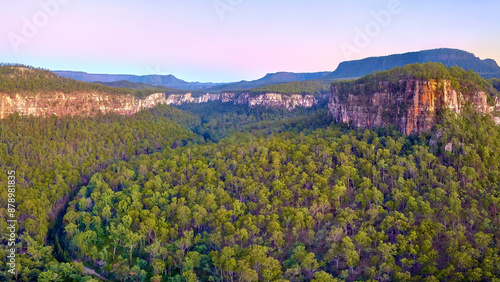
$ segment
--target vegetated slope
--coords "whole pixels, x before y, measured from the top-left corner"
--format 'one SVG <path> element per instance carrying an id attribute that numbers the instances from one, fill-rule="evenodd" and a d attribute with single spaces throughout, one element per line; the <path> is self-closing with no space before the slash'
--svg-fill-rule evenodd
<path id="1" fill-rule="evenodd" d="M 315 80 L 309 80 L 307 81 L 298 81 L 280 84 L 276 84 L 272 85 L 259 87 L 257 88 L 251 89 L 250 93 L 260 94 L 267 93 L 290 94 L 310 94 L 319 97 L 330 94 L 329 93 L 331 81 Z"/>
<path id="2" fill-rule="evenodd" d="M 145 154 L 149 154 L 160 151 L 175 151 L 176 148 L 203 141 L 188 129 L 199 126 L 199 118 L 167 106 L 159 106 L 130 116 L 102 115 L 87 118 L 70 116 L 61 118 L 53 116 L 46 119 L 13 115 L 0 121 L 0 185 L 7 188 L 7 172 L 13 170 L 16 175 L 16 217 L 19 221 L 18 235 L 21 240 L 17 245 L 17 262 L 23 266 L 19 271 L 18 281 L 29 281 L 38 277 L 41 271 L 51 269 L 53 273 L 68 275 L 67 271 L 75 274 L 80 273 L 78 265 L 64 265 L 56 263 L 55 258 L 70 260 L 67 252 L 73 247 L 63 245 L 63 232 L 56 235 L 49 233 L 49 229 L 59 230 L 60 226 L 55 225 L 58 213 L 64 211 L 65 205 L 76 191 L 83 185 L 87 185 L 90 178 L 96 173 L 117 162 L 130 160 Z M 6 228 L 7 190 L 2 190 L 3 197 L 0 201 L 0 226 Z M 9 279 L 4 263 L 0 269 L 1 280 Z M 7 244 L 1 244 L 0 256 L 5 257 Z M 75 281 L 67 277 L 61 279 L 68 281 Z M 65 271 L 59 270 L 66 267 Z"/>
<path id="3" fill-rule="evenodd" d="M 487 92 L 492 96 L 499 96 L 499 92 L 494 88 L 490 81 L 483 78 L 477 73 L 471 70 L 467 71 L 459 67 L 447 67 L 441 63 L 427 63 L 421 64 L 417 63 L 400 67 L 396 67 L 386 71 L 375 72 L 364 76 L 362 78 L 350 80 L 344 80 L 332 83 L 332 85 L 338 87 L 340 92 L 345 94 L 364 95 L 369 95 L 379 90 L 381 82 L 390 82 L 394 84 L 400 80 L 416 79 L 425 80 L 448 80 L 456 91 L 469 92 L 482 91 Z"/>
<path id="4" fill-rule="evenodd" d="M 298 108 L 291 110 L 280 108 L 249 107 L 245 105 L 236 105 L 229 103 L 210 102 L 202 104 L 185 104 L 176 107 L 182 110 L 186 111 L 200 118 L 202 125 L 192 130 L 197 134 L 204 137 L 205 141 L 210 142 L 218 142 L 222 139 L 233 135 L 237 133 L 250 133 L 255 136 L 265 137 L 276 132 L 287 131 L 294 129 L 305 132 L 313 128 L 326 127 L 331 121 L 331 115 L 327 114 L 327 109 L 323 107 L 317 106 L 310 108 Z M 317 121 L 314 123 L 310 123 L 312 120 Z M 310 119 L 313 115 L 315 119 Z"/>
<path id="5" fill-rule="evenodd" d="M 71 204 L 64 219 L 65 229 L 72 246 L 71 255 L 98 267 L 97 271 L 114 280 L 145 277 L 157 280 L 168 278 L 194 280 L 256 280 L 323 281 L 383 279 L 388 280 L 490 280 L 500 275 L 498 184 L 500 180 L 500 127 L 470 110 L 457 118 L 451 113 L 445 113 L 442 126 L 438 126 L 432 134 L 413 139 L 391 131 L 347 131 L 335 126 L 315 131 L 310 134 L 284 132 L 269 138 L 258 138 L 248 135 L 224 139 L 219 144 L 203 145 L 150 155 L 125 163 L 118 163 L 95 175 Z M 445 147 L 451 147 L 451 152 L 445 152 Z"/>
<path id="6" fill-rule="evenodd" d="M 361 60 L 342 62 L 334 72 L 325 78 L 354 78 L 363 76 L 376 71 L 382 71 L 391 69 L 395 67 L 401 67 L 408 64 L 434 62 L 441 63 L 449 67 L 453 66 L 457 66 L 467 70 L 472 70 L 478 73 L 483 77 L 487 78 L 496 77 L 500 77 L 500 68 L 496 62 L 491 59 L 481 60 L 473 54 L 465 51 L 455 49 L 444 48 L 440 49 L 428 50 L 386 56 L 365 58 Z"/>
<path id="7" fill-rule="evenodd" d="M 48 70 L 17 64 L 0 64 L 0 93 L 18 93 L 23 94 L 27 93 L 31 94 L 61 92 L 65 93 L 82 92 L 94 92 L 112 94 L 131 94 L 137 97 L 144 97 L 152 93 L 164 92 L 160 89 L 151 88 L 143 89 L 132 89 L 112 87 L 95 83 L 84 82 L 60 76 Z"/>
<path id="8" fill-rule="evenodd" d="M 170 90 L 171 88 L 166 87 L 159 85 L 155 85 L 144 83 L 137 83 L 131 82 L 127 80 L 120 80 L 122 81 L 104 82 L 97 81 L 93 83 L 96 83 L 101 84 L 113 87 L 123 88 L 134 89 L 155 89 Z"/>
<path id="9" fill-rule="evenodd" d="M 225 91 L 238 90 L 242 90 L 254 88 L 269 85 L 279 84 L 288 82 L 301 81 L 311 80 L 321 78 L 331 73 L 329 72 L 305 73 L 279 72 L 277 73 L 272 73 L 268 74 L 262 78 L 257 80 L 249 81 L 243 81 L 232 83 L 222 85 L 211 88 L 210 90 Z"/>
<path id="10" fill-rule="evenodd" d="M 495 88 L 496 89 L 498 90 L 496 91 L 500 91 L 500 78 L 492 78 L 488 80 Z"/>
<path id="11" fill-rule="evenodd" d="M 159 85 L 171 88 L 184 89 L 207 89 L 221 84 L 219 83 L 213 83 L 189 82 L 179 79 L 172 75 L 144 75 L 140 76 L 136 75 L 104 74 L 90 74 L 85 72 L 67 71 L 54 71 L 56 74 L 81 81 L 92 82 L 113 82 L 125 80 L 136 83 L 143 83 L 155 85 Z"/>
<path id="12" fill-rule="evenodd" d="M 149 84 L 145 83 L 136 83 L 124 80 L 120 81 L 114 82 L 95 82 L 95 83 L 107 85 L 113 87 L 123 88 L 130 89 L 149 90 L 149 92 L 155 91 L 155 93 L 162 92 L 168 94 L 166 95 L 173 94 L 180 94 L 191 93 L 193 97 L 198 97 L 207 94 L 207 90 L 180 89 L 171 88 L 162 86 Z M 220 92 L 214 91 L 209 93 L 218 93 Z"/>
<path id="13" fill-rule="evenodd" d="M 180 94 L 191 93 L 193 97 L 198 97 L 207 94 L 207 90 L 180 89 L 171 88 L 162 86 L 149 84 L 145 83 L 136 83 L 125 80 L 120 81 L 112 82 L 95 82 L 95 83 L 107 85 L 113 87 L 123 88 L 130 89 L 141 89 L 145 90 L 152 89 L 156 89 L 153 91 L 159 92 L 163 92 L 167 94 L 167 95 L 172 94 Z M 217 91 L 210 91 L 210 93 L 220 93 Z"/>

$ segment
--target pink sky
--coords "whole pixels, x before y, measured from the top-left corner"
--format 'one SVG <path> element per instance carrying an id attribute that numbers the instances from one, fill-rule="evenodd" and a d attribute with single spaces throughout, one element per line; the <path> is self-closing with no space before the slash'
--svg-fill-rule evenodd
<path id="1" fill-rule="evenodd" d="M 362 0 L 346 1 L 320 0 L 315 1 L 283 0 L 266 1 L 194 0 L 147 1 L 119 0 L 100 1 L 56 0 L 27 1 L 3 1 L 0 8 L 0 61 L 26 64 L 56 70 L 79 70 L 93 73 L 172 74 L 184 80 L 221 82 L 257 79 L 270 72 L 285 71 L 303 72 L 332 71 L 344 60 L 444 47 L 463 49 L 483 58 L 492 58 L 500 62 L 500 40 L 494 31 L 500 29 L 500 21 L 497 14 L 500 9 L 500 2 L 485 0 L 478 2 L 464 1 L 391 0 L 383 1 Z M 354 46 L 358 28 L 364 30 L 377 20 L 375 14 L 385 13 L 391 4 L 398 3 L 398 13 L 391 14 L 391 19 L 371 36 L 365 46 Z M 37 30 L 31 38 L 23 36 L 26 20 L 31 24 L 38 23 Z M 343 45 L 356 47 L 356 52 L 349 57 L 342 51 Z"/>

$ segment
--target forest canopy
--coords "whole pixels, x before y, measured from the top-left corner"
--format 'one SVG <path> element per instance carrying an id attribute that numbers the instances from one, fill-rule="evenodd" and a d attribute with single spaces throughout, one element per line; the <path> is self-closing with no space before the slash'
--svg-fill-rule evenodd
<path id="1" fill-rule="evenodd" d="M 174 108 L 164 104 L 126 117 L 111 114 L 89 117 L 50 117 L 45 119 L 14 114 L 0 121 L 0 188 L 8 185 L 7 171 L 16 170 L 19 227 L 17 248 L 19 273 L 14 277 L 7 273 L 7 236 L 2 234 L 0 254 L 0 281 L 11 281 L 361 281 L 498 281 L 500 273 L 500 128 L 488 116 L 479 114 L 470 106 L 465 106 L 460 116 L 445 110 L 437 125 L 422 135 L 406 136 L 391 127 L 363 130 L 332 122 L 326 108 L 296 109 L 291 112 L 211 102 Z M 451 72 L 461 86 L 477 88 L 490 86 L 468 72 L 436 65 L 414 65 L 399 73 L 385 72 L 361 78 L 365 82 L 405 78 L 446 78 Z M 8 190 L 2 189 L 0 200 L 0 228 L 6 229 Z M 1 76 L 31 76 L 30 71 L 3 67 Z M 41 76 L 44 70 L 33 70 Z"/>

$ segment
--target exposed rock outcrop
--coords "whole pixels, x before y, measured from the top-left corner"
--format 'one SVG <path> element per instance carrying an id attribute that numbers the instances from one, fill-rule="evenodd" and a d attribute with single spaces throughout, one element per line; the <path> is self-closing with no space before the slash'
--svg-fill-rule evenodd
<path id="1" fill-rule="evenodd" d="M 302 107 L 309 108 L 316 104 L 317 100 L 311 95 L 307 95 L 303 96 L 298 94 L 288 95 L 272 93 L 268 93 L 255 96 L 252 96 L 247 92 L 239 95 L 232 93 L 212 94 L 208 94 L 197 97 L 192 97 L 191 93 L 183 94 L 172 94 L 167 97 L 167 104 L 179 105 L 187 103 L 202 103 L 212 101 L 220 101 L 223 103 L 233 103 L 236 105 L 247 105 L 250 107 L 254 107 L 258 106 L 267 107 L 284 108 L 288 110 L 291 110 L 297 107 Z"/>
<path id="2" fill-rule="evenodd" d="M 131 95 L 116 95 L 94 92 L 80 92 L 69 94 L 59 92 L 47 94 L 8 94 L 0 93 L 0 118 L 4 118 L 17 111 L 20 115 L 49 116 L 54 114 L 59 116 L 70 115 L 76 115 L 87 116 L 96 114 L 100 111 L 104 113 L 112 113 L 130 115 L 139 111 L 145 108 L 150 108 L 160 104 L 166 104 L 165 93 L 158 93 L 150 95 L 144 99 L 140 99 Z"/>
<path id="3" fill-rule="evenodd" d="M 166 104 L 171 105 L 181 105 L 187 103 L 205 103 L 211 101 L 216 101 L 220 100 L 220 94 L 210 94 L 208 93 L 204 95 L 197 97 L 192 97 L 192 93 L 189 93 L 185 94 L 175 94 L 169 95 L 167 99 L 166 100 Z"/>
<path id="4" fill-rule="evenodd" d="M 219 101 L 225 103 L 232 103 L 241 105 L 285 108 L 289 110 L 299 107 L 312 107 L 316 102 L 313 96 L 270 94 L 263 94 L 252 98 L 247 92 L 237 96 L 233 93 L 213 94 L 208 93 L 194 98 L 191 93 L 183 94 L 174 94 L 167 96 L 163 93 L 158 93 L 150 95 L 144 99 L 140 99 L 131 95 L 118 95 L 95 92 L 80 92 L 69 94 L 58 92 L 54 93 L 46 94 L 41 93 L 35 94 L 10 94 L 0 93 L 0 118 L 4 118 L 17 111 L 20 115 L 49 116 L 54 114 L 59 116 L 70 115 L 76 115 L 87 116 L 96 114 L 100 111 L 104 113 L 114 113 L 128 115 L 133 114 L 143 109 L 154 107 L 159 104 L 176 105 L 181 105 L 187 103 L 205 103 L 211 101 Z"/>
<path id="5" fill-rule="evenodd" d="M 249 103 L 249 99 L 250 95 L 249 93 L 242 93 L 242 94 L 238 96 L 238 97 L 234 99 L 234 104 L 243 105 L 245 105 Z"/>
<path id="6" fill-rule="evenodd" d="M 347 123 L 352 122 L 353 126 L 364 128 L 372 128 L 376 126 L 396 125 L 398 129 L 406 134 L 417 133 L 419 134 L 430 129 L 434 125 L 437 111 L 447 108 L 458 114 L 462 111 L 464 105 L 468 100 L 474 104 L 478 112 L 491 113 L 500 109 L 499 101 L 497 97 L 495 106 L 488 105 L 488 94 L 479 91 L 471 93 L 459 93 L 453 89 L 449 80 L 428 80 L 410 79 L 408 80 L 400 80 L 394 84 L 388 81 L 379 83 L 376 92 L 365 95 L 355 95 L 351 93 L 340 93 L 336 86 L 332 85 L 329 104 L 329 110 L 335 121 Z M 496 122 L 500 124 L 500 118 L 493 117 Z M 355 87 L 363 87 L 362 84 Z"/>
<path id="7" fill-rule="evenodd" d="M 221 96 L 221 102 L 224 103 L 232 102 L 234 101 L 235 93 L 222 93 Z"/>
<path id="8" fill-rule="evenodd" d="M 311 95 L 307 95 L 303 97 L 302 95 L 284 95 L 272 93 L 268 93 L 266 94 L 260 95 L 256 97 L 252 97 L 248 99 L 248 103 L 250 107 L 256 106 L 273 107 L 283 107 L 287 109 L 293 109 L 297 107 L 301 107 L 308 108 L 312 107 L 316 102 L 315 98 Z"/>

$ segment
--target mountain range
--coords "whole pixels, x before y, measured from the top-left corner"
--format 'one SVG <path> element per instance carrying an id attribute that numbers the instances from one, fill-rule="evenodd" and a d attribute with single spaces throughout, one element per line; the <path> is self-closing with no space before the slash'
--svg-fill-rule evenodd
<path id="1" fill-rule="evenodd" d="M 286 83 L 319 80 L 328 84 L 334 80 L 356 78 L 378 71 L 383 71 L 410 64 L 417 63 L 439 62 L 449 67 L 456 66 L 479 73 L 483 78 L 500 78 L 500 67 L 493 59 L 480 59 L 473 54 L 462 50 L 446 48 L 427 50 L 377 57 L 371 57 L 360 60 L 342 62 L 334 72 L 298 73 L 286 72 L 269 73 L 259 79 L 251 81 L 244 80 L 232 83 L 188 82 L 177 78 L 173 75 L 145 75 L 141 76 L 133 75 L 99 74 L 90 74 L 85 72 L 69 71 L 54 71 L 59 75 L 87 82 L 97 82 L 112 86 L 132 88 L 139 88 L 161 86 L 178 89 L 190 90 L 223 91 L 241 90 Z M 142 85 L 132 85 L 137 82 Z"/>
<path id="2" fill-rule="evenodd" d="M 244 80 L 239 82 L 231 83 L 214 87 L 211 90 L 227 91 L 232 90 L 237 90 L 257 88 L 258 87 L 272 85 L 300 81 L 304 81 L 320 79 L 332 74 L 329 72 L 302 73 L 284 72 L 278 72 L 276 73 L 267 73 L 264 77 L 257 80 L 249 81 Z"/>
<path id="3" fill-rule="evenodd" d="M 401 67 L 410 64 L 436 62 L 441 63 L 448 67 L 457 66 L 467 70 L 473 70 L 485 78 L 500 77 L 500 68 L 494 60 L 490 59 L 481 60 L 472 53 L 456 49 L 443 48 L 439 49 L 427 50 L 416 52 L 412 52 L 379 57 L 371 57 L 360 60 L 342 62 L 334 72 L 324 78 L 340 79 L 345 78 L 356 78 L 378 71 L 384 71 L 389 70 L 395 67 Z"/>
<path id="4" fill-rule="evenodd" d="M 136 75 L 108 74 L 90 74 L 85 72 L 75 71 L 53 71 L 58 75 L 86 82 L 101 82 L 105 84 L 120 81 L 127 81 L 135 83 L 141 83 L 159 86 L 163 86 L 172 88 L 193 90 L 210 88 L 223 84 L 221 83 L 215 83 L 207 82 L 209 83 L 197 82 L 187 82 L 177 78 L 173 75 L 144 75 L 140 76 Z"/>

